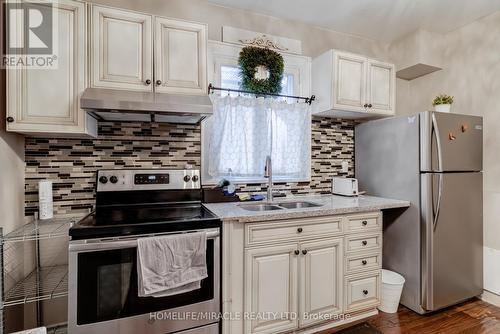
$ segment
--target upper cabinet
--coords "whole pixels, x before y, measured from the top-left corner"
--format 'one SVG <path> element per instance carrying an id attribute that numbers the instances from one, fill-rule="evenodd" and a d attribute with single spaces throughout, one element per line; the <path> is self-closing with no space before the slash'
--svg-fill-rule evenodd
<path id="1" fill-rule="evenodd" d="M 55 0 L 49 3 L 54 6 L 58 18 L 57 41 L 57 67 L 53 69 L 13 68 L 7 70 L 7 130 L 18 133 L 56 136 L 61 135 L 78 137 L 97 136 L 97 120 L 80 107 L 80 98 L 87 87 L 136 91 L 182 94 L 207 94 L 207 25 L 179 20 L 170 19 L 92 4 L 76 0 Z M 14 36 L 16 45 L 23 45 L 22 21 L 8 26 L 15 30 L 9 30 L 7 36 Z"/>
<path id="2" fill-rule="evenodd" d="M 57 48 L 58 66 L 54 69 L 37 69 L 17 68 L 7 70 L 7 130 L 28 134 L 39 134 L 81 136 L 97 136 L 96 120 L 88 115 L 84 110 L 80 109 L 79 99 L 87 84 L 87 72 L 86 25 L 87 19 L 85 3 L 67 0 L 60 0 L 53 3 L 58 22 L 58 39 Z"/>
<path id="3" fill-rule="evenodd" d="M 155 19 L 155 83 L 157 92 L 174 93 L 205 94 L 207 87 L 207 26 L 202 24 L 157 17 Z"/>
<path id="4" fill-rule="evenodd" d="M 101 6 L 92 5 L 91 58 L 92 87 L 119 89 L 141 91 L 154 91 L 163 93 L 196 94 L 205 94 L 207 89 L 207 25 L 153 16 Z"/>
<path id="5" fill-rule="evenodd" d="M 336 85 L 334 85 L 333 99 L 333 109 L 339 109 L 352 110 L 356 111 L 364 108 L 364 106 L 366 99 L 366 58 L 354 55 L 338 53 L 336 53 L 334 60 L 334 76 L 336 72 Z"/>
<path id="6" fill-rule="evenodd" d="M 349 118 L 374 118 L 395 115 L 395 69 L 393 64 L 383 63 L 358 55 L 330 50 L 313 60 L 312 67 L 312 93 L 316 96 L 316 100 L 313 104 L 314 113 L 326 116 Z"/>
<path id="7" fill-rule="evenodd" d="M 91 71 L 92 77 L 92 87 L 109 88 L 142 91 L 151 91 L 153 76 L 152 23 L 152 16 L 121 10 L 98 6 L 92 6 L 92 15 L 91 32 L 92 40 L 91 61 L 92 67 Z"/>
<path id="8" fill-rule="evenodd" d="M 367 65 L 367 73 L 368 77 L 367 84 L 367 100 L 371 112 L 383 114 L 387 113 L 394 114 L 395 94 L 395 69 L 394 65 L 380 62 L 372 60 L 368 60 Z"/>

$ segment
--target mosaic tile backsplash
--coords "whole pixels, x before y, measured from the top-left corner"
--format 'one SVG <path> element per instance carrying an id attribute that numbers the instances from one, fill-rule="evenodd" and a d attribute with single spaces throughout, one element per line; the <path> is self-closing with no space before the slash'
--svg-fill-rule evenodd
<path id="1" fill-rule="evenodd" d="M 25 191 L 26 196 L 25 213 L 28 217 L 38 210 L 38 181 L 48 179 L 53 181 L 54 215 L 88 213 L 94 206 L 96 170 L 101 169 L 140 168 L 184 168 L 187 163 L 199 168 L 201 159 L 201 131 L 199 125 L 115 122 L 100 122 L 99 127 L 99 135 L 97 139 L 35 138 L 26 138 L 25 156 L 26 168 Z M 314 117 L 312 125 L 312 169 L 310 182 L 276 184 L 275 189 L 294 194 L 309 193 L 329 193 L 331 176 L 340 175 L 352 176 L 354 172 L 354 123 L 350 121 Z M 264 191 L 267 186 L 262 184 L 239 185 L 239 191 Z M 349 161 L 349 173 L 341 173 L 341 160 Z"/>

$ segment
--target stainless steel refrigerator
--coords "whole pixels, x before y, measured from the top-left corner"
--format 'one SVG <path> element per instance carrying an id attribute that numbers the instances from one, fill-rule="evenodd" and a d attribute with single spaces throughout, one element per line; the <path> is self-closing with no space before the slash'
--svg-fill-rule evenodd
<path id="1" fill-rule="evenodd" d="M 411 207 L 405 210 L 384 212 L 383 267 L 401 274 L 407 279 L 400 303 L 421 314 L 437 310 L 481 294 L 483 285 L 483 234 L 482 135 L 483 125 L 481 117 L 435 112 L 424 112 L 416 115 L 377 120 L 358 125 L 355 130 L 355 172 L 359 182 L 360 190 L 366 190 L 368 194 L 411 201 Z"/>

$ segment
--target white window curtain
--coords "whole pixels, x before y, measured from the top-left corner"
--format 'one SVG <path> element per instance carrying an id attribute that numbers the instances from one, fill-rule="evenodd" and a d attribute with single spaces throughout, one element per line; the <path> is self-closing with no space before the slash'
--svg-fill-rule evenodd
<path id="1" fill-rule="evenodd" d="M 266 156 L 270 155 L 273 160 L 273 175 L 276 180 L 297 181 L 310 179 L 310 169 L 311 114 L 309 104 L 283 101 L 277 99 L 234 96 L 225 96 L 211 95 L 214 108 L 214 113 L 211 120 L 208 161 L 208 173 L 213 179 L 229 176 L 246 179 L 259 179 L 263 175 Z"/>

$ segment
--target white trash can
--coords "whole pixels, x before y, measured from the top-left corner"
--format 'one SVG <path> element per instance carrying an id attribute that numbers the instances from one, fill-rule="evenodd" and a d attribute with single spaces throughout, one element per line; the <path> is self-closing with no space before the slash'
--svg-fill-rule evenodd
<path id="1" fill-rule="evenodd" d="M 389 270 L 382 269 L 382 283 L 381 298 L 381 302 L 378 308 L 381 311 L 387 313 L 396 313 L 397 311 L 401 295 L 405 281 L 404 277 L 397 273 Z"/>

